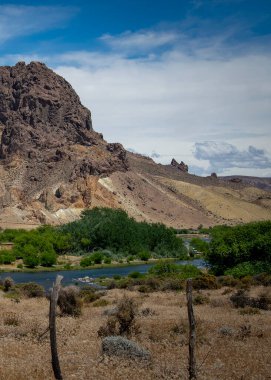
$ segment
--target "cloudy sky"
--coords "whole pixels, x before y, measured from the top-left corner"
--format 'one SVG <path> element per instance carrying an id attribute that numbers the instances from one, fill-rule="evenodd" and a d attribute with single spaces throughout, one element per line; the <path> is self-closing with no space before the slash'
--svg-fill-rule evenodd
<path id="1" fill-rule="evenodd" d="M 78 93 L 82 101 L 92 112 L 94 129 L 102 133 L 109 142 L 120 142 L 128 149 L 151 156 L 158 162 L 169 163 L 172 157 L 188 164 L 190 173 L 207 175 L 214 171 L 221 175 L 239 174 L 261 176 L 271 176 L 271 0 L 114 0 L 18 1 L 0 2 L 0 65 L 12 65 L 20 60 L 26 61 L 37 60 L 42 61 L 67 79 Z"/>

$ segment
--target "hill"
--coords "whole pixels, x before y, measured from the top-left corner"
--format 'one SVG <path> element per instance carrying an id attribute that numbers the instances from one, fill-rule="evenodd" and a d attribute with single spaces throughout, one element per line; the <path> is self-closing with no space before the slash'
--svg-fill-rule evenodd
<path id="1" fill-rule="evenodd" d="M 264 179 L 239 177 L 219 178 L 211 176 L 205 178 L 189 174 L 187 166 L 183 163 L 179 164 L 173 159 L 171 165 L 156 164 L 152 159 L 125 151 L 121 144 L 107 143 L 100 134 L 93 130 L 90 111 L 82 105 L 78 96 L 68 82 L 41 63 L 32 61 L 29 65 L 21 62 L 12 67 L 0 67 L 0 228 L 13 227 L 32 228 L 40 223 L 60 224 L 77 218 L 83 209 L 98 206 L 105 206 L 123 209 L 138 220 L 145 220 L 151 222 L 161 222 L 176 228 L 196 227 L 201 224 L 208 227 L 217 224 L 233 224 L 258 220 L 270 219 L 271 206 L 270 179 Z"/>

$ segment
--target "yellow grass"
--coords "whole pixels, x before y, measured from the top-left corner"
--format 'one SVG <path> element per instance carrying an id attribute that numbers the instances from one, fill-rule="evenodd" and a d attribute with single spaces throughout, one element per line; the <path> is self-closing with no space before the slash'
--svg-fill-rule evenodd
<path id="1" fill-rule="evenodd" d="M 151 379 L 188 379 L 187 368 L 187 315 L 185 294 L 176 292 L 144 294 L 135 291 L 119 290 L 110 290 L 103 298 L 109 302 L 109 306 L 101 307 L 84 306 L 82 315 L 78 318 L 58 317 L 57 324 L 60 361 L 64 379 L 126 380 Z M 203 295 L 209 295 L 210 304 L 194 306 L 197 323 L 197 359 L 198 367 L 203 362 L 199 370 L 198 379 L 243 380 L 263 380 L 270 379 L 271 369 L 270 353 L 271 349 L 271 336 L 270 311 L 261 311 L 259 315 L 241 315 L 238 309 L 234 309 L 228 301 L 230 294 L 223 294 L 224 289 L 212 291 L 204 291 Z M 48 333 L 39 340 L 38 336 L 48 327 L 48 301 L 44 299 L 24 299 L 17 303 L 1 296 L 0 321 L 0 361 L 0 379 L 11 380 L 49 380 L 53 378 L 50 360 L 50 350 Z M 114 307 L 115 303 L 125 294 L 136 299 L 139 305 L 139 310 L 150 308 L 152 313 L 146 316 L 138 315 L 140 332 L 131 338 L 151 352 L 152 358 L 149 362 L 101 356 L 101 341 L 97 334 L 98 328 L 108 320 L 103 310 Z M 240 335 L 242 326 L 251 326 L 251 334 L 245 336 Z M 221 335 L 218 330 L 223 327 L 231 328 L 232 335 Z M 11 314 L 16 323 L 6 324 L 5 321 Z M 253 294 L 257 294 L 263 289 L 254 287 Z"/>

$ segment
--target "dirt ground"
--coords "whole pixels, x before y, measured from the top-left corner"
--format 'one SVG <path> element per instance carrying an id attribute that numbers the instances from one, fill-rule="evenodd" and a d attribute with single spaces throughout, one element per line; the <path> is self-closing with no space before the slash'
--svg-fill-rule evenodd
<path id="1" fill-rule="evenodd" d="M 82 314 L 79 318 L 65 317 L 58 317 L 57 324 L 59 356 L 64 379 L 126 380 L 151 379 L 188 379 L 187 367 L 188 349 L 188 327 L 186 302 L 184 292 L 160 292 L 145 294 L 134 291 L 113 289 L 103 296 L 109 303 L 104 307 L 84 306 Z M 260 314 L 240 315 L 240 309 L 233 308 L 229 300 L 231 293 L 222 288 L 218 290 L 202 291 L 200 295 L 209 298 L 209 303 L 194 306 L 197 325 L 197 356 L 198 379 L 227 380 L 264 380 L 271 379 L 271 363 L 270 359 L 271 345 L 271 311 L 260 310 Z M 51 367 L 49 338 L 48 333 L 39 338 L 48 326 L 48 316 L 49 302 L 45 298 L 37 299 L 23 299 L 19 302 L 6 298 L 2 294 L 0 298 L 0 379 L 11 380 L 47 380 L 54 379 Z M 125 294 L 135 299 L 139 306 L 139 313 L 137 317 L 139 332 L 131 338 L 151 353 L 151 361 L 134 360 L 117 357 L 101 356 L 101 340 L 97 334 L 98 328 L 106 323 L 105 310 L 113 308 L 118 300 Z M 263 288 L 253 288 L 254 295 L 262 292 Z"/>

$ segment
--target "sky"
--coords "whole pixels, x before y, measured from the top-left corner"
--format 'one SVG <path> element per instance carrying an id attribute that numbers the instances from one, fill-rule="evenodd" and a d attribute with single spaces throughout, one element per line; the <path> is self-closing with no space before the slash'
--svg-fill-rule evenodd
<path id="1" fill-rule="evenodd" d="M 173 157 L 188 164 L 190 173 L 205 176 L 215 171 L 218 175 L 234 175 L 271 176 L 271 0 L 121 0 L 11 1 L 0 1 L 0 65 L 13 65 L 19 61 L 41 61 L 68 80 L 79 95 L 82 103 L 91 110 L 94 130 L 102 133 L 108 142 L 121 142 L 126 149 L 150 156 L 157 162 L 168 164 Z"/>

